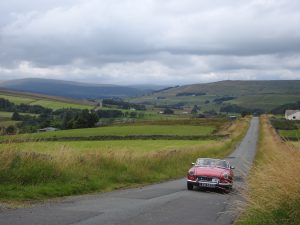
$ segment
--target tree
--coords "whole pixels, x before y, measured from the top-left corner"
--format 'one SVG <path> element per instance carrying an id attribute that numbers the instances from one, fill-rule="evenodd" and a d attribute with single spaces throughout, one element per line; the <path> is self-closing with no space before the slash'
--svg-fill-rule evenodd
<path id="1" fill-rule="evenodd" d="M 37 117 L 37 121 L 39 122 L 40 129 L 41 128 L 49 127 L 51 123 L 52 118 L 53 119 L 51 115 L 46 113 L 41 113 L 43 114 L 40 114 L 38 118 Z"/>
<path id="2" fill-rule="evenodd" d="M 245 109 L 239 106 L 234 104 L 229 104 L 231 105 L 227 105 L 223 106 L 220 108 L 220 112 L 235 113 L 241 113 L 242 111 L 246 111 Z"/>
<path id="3" fill-rule="evenodd" d="M 247 111 L 242 111 L 241 114 L 242 117 L 244 117 L 249 114 Z"/>
<path id="4" fill-rule="evenodd" d="M 96 124 L 99 120 L 99 118 L 95 111 L 93 111 L 90 113 L 89 114 L 87 122 L 88 122 L 88 127 L 93 127 L 95 126 L 95 122 Z"/>
<path id="5" fill-rule="evenodd" d="M 0 109 L 4 111 L 13 111 L 15 107 L 15 104 L 6 99 L 2 98 L 0 98 Z"/>
<path id="6" fill-rule="evenodd" d="M 174 114 L 174 111 L 173 110 L 169 108 L 165 108 L 163 112 L 165 114 Z"/>
<path id="7" fill-rule="evenodd" d="M 100 110 L 96 111 L 96 112 L 99 118 L 112 118 L 123 117 L 125 116 L 121 110 Z"/>
<path id="8" fill-rule="evenodd" d="M 72 112 L 68 110 L 68 111 L 63 112 L 62 127 L 60 128 L 65 129 L 71 129 L 73 124 L 72 124 L 73 114 Z"/>
<path id="9" fill-rule="evenodd" d="M 200 111 L 200 107 L 196 105 L 195 104 L 191 112 L 193 114 L 197 114 L 198 112 L 199 109 Z"/>
<path id="10" fill-rule="evenodd" d="M 204 113 L 205 115 L 214 116 L 218 115 L 216 111 L 212 109 L 213 110 L 205 111 Z"/>
<path id="11" fill-rule="evenodd" d="M 130 112 L 129 116 L 131 117 L 129 118 L 136 118 L 137 117 L 137 113 L 135 112 Z"/>
<path id="12" fill-rule="evenodd" d="M 73 126 L 75 126 L 72 128 L 87 128 L 94 127 L 95 123 L 98 122 L 99 119 L 96 113 L 93 110 L 91 113 L 86 109 L 84 110 L 83 110 L 78 114 L 76 116 L 74 120 Z"/>
<path id="13" fill-rule="evenodd" d="M 15 111 L 12 115 L 11 119 L 15 121 L 17 121 L 21 120 L 21 117 L 19 113 Z"/>
<path id="14" fill-rule="evenodd" d="M 291 110 L 296 110 L 300 108 L 300 101 L 297 101 L 297 102 L 285 104 L 283 105 L 281 105 L 271 110 L 271 113 L 274 114 L 284 114 L 286 110 L 290 109 Z"/>

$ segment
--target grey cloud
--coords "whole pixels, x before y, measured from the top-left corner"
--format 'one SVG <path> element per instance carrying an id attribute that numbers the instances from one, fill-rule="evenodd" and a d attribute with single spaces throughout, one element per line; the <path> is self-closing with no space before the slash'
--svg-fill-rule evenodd
<path id="1" fill-rule="evenodd" d="M 72 74 L 73 79 L 95 79 L 115 82 L 114 79 L 134 80 L 132 82 L 159 82 L 160 78 L 167 82 L 176 81 L 185 83 L 193 80 L 202 81 L 221 79 L 226 72 L 237 78 L 249 77 L 254 78 L 269 77 L 269 74 L 274 74 L 274 78 L 279 79 L 286 74 L 291 78 L 299 79 L 299 73 L 293 72 L 298 70 L 299 66 L 300 44 L 300 3 L 296 0 L 254 0 L 250 1 L 216 0 L 171 0 L 161 1 L 119 0 L 85 1 L 81 0 L 47 1 L 27 0 L 26 4 L 20 0 L 12 0 L 0 2 L 0 76 L 4 79 L 10 74 L 15 77 L 14 73 L 24 76 L 50 76 L 51 71 L 56 78 L 68 78 L 64 73 Z M 25 70 L 23 65 L 29 65 Z"/>

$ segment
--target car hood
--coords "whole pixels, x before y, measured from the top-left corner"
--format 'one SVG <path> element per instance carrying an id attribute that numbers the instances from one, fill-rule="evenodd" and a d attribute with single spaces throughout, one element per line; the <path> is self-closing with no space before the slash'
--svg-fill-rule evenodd
<path id="1" fill-rule="evenodd" d="M 226 170 L 221 168 L 213 167 L 194 167 L 194 172 L 195 176 L 206 176 L 217 177 L 221 177 L 224 172 L 226 172 Z"/>

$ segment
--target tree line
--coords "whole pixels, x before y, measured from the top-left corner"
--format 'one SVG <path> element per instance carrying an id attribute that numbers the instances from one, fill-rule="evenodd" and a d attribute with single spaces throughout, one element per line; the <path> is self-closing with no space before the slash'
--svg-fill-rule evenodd
<path id="1" fill-rule="evenodd" d="M 2 111 L 13 112 L 11 119 L 19 122 L 15 125 L 11 125 L 6 128 L 2 128 L 2 133 L 10 134 L 14 133 L 18 130 L 19 133 L 30 133 L 35 132 L 39 129 L 47 127 L 53 127 L 64 130 L 67 129 L 88 128 L 95 127 L 98 121 L 102 119 L 113 118 L 132 118 L 143 117 L 145 113 L 138 113 L 134 111 L 130 112 L 125 112 L 116 109 L 94 110 L 82 109 L 66 108 L 55 110 L 41 106 L 37 105 L 33 105 L 23 104 L 18 105 L 11 102 L 9 100 L 0 98 L 0 110 Z"/>
<path id="2" fill-rule="evenodd" d="M 2 98 L 0 98 L 0 109 L 1 111 L 12 112 L 29 113 L 37 114 L 46 113 L 50 113 L 53 111 L 52 109 L 43 107 L 39 105 L 31 105 L 22 103 L 18 105 L 6 99 Z"/>
<path id="3" fill-rule="evenodd" d="M 103 99 L 102 103 L 104 107 L 105 106 L 109 106 L 107 107 L 114 105 L 121 109 L 129 109 L 142 110 L 146 110 L 146 109 L 145 105 L 132 103 L 123 101 L 124 100 L 116 98 L 114 99 Z"/>

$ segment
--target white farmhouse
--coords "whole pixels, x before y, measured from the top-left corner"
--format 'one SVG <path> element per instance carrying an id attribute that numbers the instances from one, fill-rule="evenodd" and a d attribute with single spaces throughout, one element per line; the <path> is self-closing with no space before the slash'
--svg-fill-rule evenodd
<path id="1" fill-rule="evenodd" d="M 300 120 L 300 110 L 286 110 L 285 113 L 285 118 L 288 120 Z"/>

